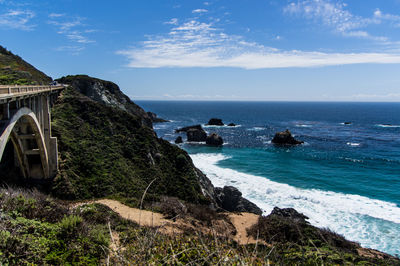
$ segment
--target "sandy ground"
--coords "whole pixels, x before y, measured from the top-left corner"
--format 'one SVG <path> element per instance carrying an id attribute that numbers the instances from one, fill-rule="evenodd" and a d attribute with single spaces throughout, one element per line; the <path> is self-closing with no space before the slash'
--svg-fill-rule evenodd
<path id="1" fill-rule="evenodd" d="M 228 214 L 228 218 L 229 217 L 237 232 L 235 236 L 234 235 L 234 240 L 236 241 L 240 244 L 254 244 L 258 241 L 256 239 L 250 236 L 248 238 L 247 233 L 247 229 L 251 227 L 253 225 L 257 223 L 259 217 L 260 216 L 255 214 L 249 213 L 232 213 Z M 260 242 L 259 239 L 258 242 Z"/>
<path id="2" fill-rule="evenodd" d="M 95 201 L 81 203 L 73 205 L 73 208 L 84 204 L 95 203 L 99 203 L 107 206 L 124 218 L 135 222 L 142 226 L 155 227 L 160 227 L 160 231 L 167 234 L 182 233 L 182 227 L 186 227 L 193 228 L 193 225 L 186 223 L 181 220 L 174 221 L 164 218 L 162 214 L 150 211 L 129 207 L 115 200 L 107 199 L 103 199 Z M 232 238 L 240 244 L 250 244 L 255 243 L 258 241 L 252 237 L 248 237 L 246 230 L 256 223 L 259 216 L 251 213 L 227 213 L 237 233 Z"/>
<path id="3" fill-rule="evenodd" d="M 182 228 L 195 228 L 193 225 L 183 220 L 179 220 L 174 221 L 164 218 L 162 214 L 145 210 L 141 210 L 137 208 L 132 208 L 121 203 L 115 200 L 105 199 L 100 200 L 73 204 L 72 209 L 85 204 L 99 203 L 109 207 L 124 218 L 135 222 L 142 226 L 154 227 L 158 227 L 161 233 L 170 234 L 182 233 L 184 229 Z M 242 245 L 259 243 L 268 244 L 263 241 L 247 236 L 247 229 L 256 224 L 259 217 L 259 215 L 248 213 L 227 213 L 228 216 L 232 224 L 236 230 L 236 235 L 232 235 L 232 238 L 237 242 Z M 382 252 L 376 250 L 360 247 L 357 251 L 360 256 L 385 259 L 390 257 L 390 256 Z M 112 238 L 112 242 L 110 246 L 111 251 L 116 254 L 116 253 L 119 248 L 119 235 L 115 232 L 111 232 Z M 211 232 L 213 228 L 207 228 Z M 225 224 L 219 226 L 226 226 L 226 221 Z M 201 228 L 196 228 L 201 230 Z"/>

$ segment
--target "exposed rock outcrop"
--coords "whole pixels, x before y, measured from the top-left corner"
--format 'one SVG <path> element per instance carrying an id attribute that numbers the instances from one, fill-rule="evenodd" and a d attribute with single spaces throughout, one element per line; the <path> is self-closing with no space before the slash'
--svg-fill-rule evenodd
<path id="1" fill-rule="evenodd" d="M 277 132 L 272 140 L 272 143 L 282 145 L 296 145 L 304 143 L 303 141 L 296 140 L 292 135 L 290 131 L 288 129 L 285 131 L 281 132 Z"/>
<path id="2" fill-rule="evenodd" d="M 208 136 L 207 136 L 206 140 L 206 144 L 212 146 L 221 146 L 223 145 L 223 141 L 222 137 L 215 133 L 213 133 Z"/>
<path id="3" fill-rule="evenodd" d="M 208 123 L 207 125 L 223 126 L 224 124 L 222 121 L 222 119 L 216 118 L 211 118 Z"/>
<path id="4" fill-rule="evenodd" d="M 202 142 L 206 141 L 207 137 L 207 133 L 202 129 L 191 128 L 186 132 L 187 136 L 187 140 L 189 141 L 198 142 Z"/>
<path id="5" fill-rule="evenodd" d="M 64 84 L 69 84 L 73 88 L 79 92 L 97 102 L 103 103 L 109 106 L 117 107 L 118 108 L 140 117 L 143 125 L 150 127 L 152 127 L 152 120 L 150 116 L 139 106 L 135 104 L 132 100 L 121 91 L 118 85 L 112 82 L 99 79 L 95 78 L 85 75 L 71 75 L 55 80 L 58 82 Z"/>
<path id="6" fill-rule="evenodd" d="M 242 197 L 242 193 L 236 188 L 232 186 L 226 186 L 222 188 L 215 188 L 215 191 L 219 205 L 224 209 L 231 212 L 248 212 L 260 215 L 262 214 L 262 211 L 257 205 Z"/>
<path id="7" fill-rule="evenodd" d="M 236 125 L 235 123 L 229 123 L 228 126 L 233 127 L 237 126 Z"/>
<path id="8" fill-rule="evenodd" d="M 151 119 L 153 123 L 158 123 L 171 122 L 168 120 L 166 120 L 158 117 L 157 114 L 156 114 L 152 112 L 147 112 L 147 113 Z"/>
<path id="9" fill-rule="evenodd" d="M 181 136 L 178 136 L 175 141 L 176 145 L 177 144 L 183 143 L 183 140 Z"/>
<path id="10" fill-rule="evenodd" d="M 283 208 L 283 209 L 276 207 L 274 207 L 274 208 L 270 215 L 276 215 L 278 216 L 290 218 L 292 220 L 296 222 L 300 222 L 309 223 L 305 220 L 309 219 L 308 217 L 303 214 L 298 212 L 293 208 Z"/>

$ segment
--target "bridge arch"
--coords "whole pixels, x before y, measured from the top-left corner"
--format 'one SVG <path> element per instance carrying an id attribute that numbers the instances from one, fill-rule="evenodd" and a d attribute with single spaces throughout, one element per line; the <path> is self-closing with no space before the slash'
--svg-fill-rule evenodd
<path id="1" fill-rule="evenodd" d="M 47 179 L 49 176 L 49 159 L 44 136 L 39 122 L 34 112 L 30 109 L 26 107 L 22 107 L 13 115 L 1 133 L 0 140 L 0 162 L 2 159 L 7 142 L 11 139 L 19 162 L 23 176 L 31 178 L 43 178 Z M 40 163 L 37 162 L 40 157 Z"/>

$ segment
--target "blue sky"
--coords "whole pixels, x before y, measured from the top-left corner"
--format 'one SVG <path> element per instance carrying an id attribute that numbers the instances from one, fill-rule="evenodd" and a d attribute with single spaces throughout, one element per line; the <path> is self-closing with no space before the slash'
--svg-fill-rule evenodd
<path id="1" fill-rule="evenodd" d="M 168 100 L 279 100 L 302 101 L 400 101 L 400 0 L 371 1 L 295 0 L 212 0 L 208 1 L 182 0 L 110 1 L 46 0 L 0 0 L 0 43 L 54 78 L 69 74 L 85 74 L 116 82 L 126 94 L 135 100 L 151 99 Z"/>

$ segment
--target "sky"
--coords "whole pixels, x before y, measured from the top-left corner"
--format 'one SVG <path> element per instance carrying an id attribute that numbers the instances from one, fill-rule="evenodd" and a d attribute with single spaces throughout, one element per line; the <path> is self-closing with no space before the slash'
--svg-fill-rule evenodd
<path id="1" fill-rule="evenodd" d="M 313 0 L 148 0 L 144 1 L 132 0 L 0 0 L 0 44 L 26 60 L 53 78 L 57 78 L 71 74 L 85 74 L 117 83 L 125 94 L 136 100 L 201 100 L 254 101 L 391 101 L 400 102 L 400 0 L 365 0 L 361 1 Z"/>

